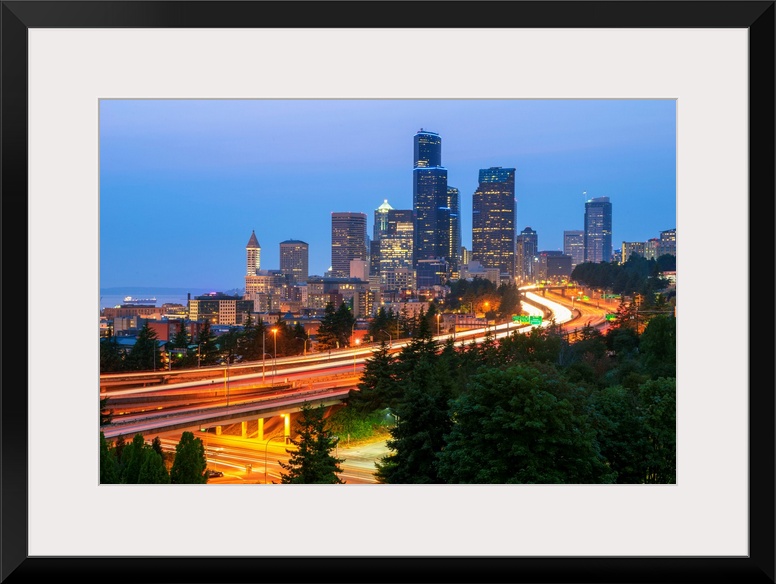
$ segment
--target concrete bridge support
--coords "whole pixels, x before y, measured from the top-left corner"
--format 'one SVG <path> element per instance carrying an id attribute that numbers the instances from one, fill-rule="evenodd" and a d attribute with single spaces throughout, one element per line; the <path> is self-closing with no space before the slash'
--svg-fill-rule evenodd
<path id="1" fill-rule="evenodd" d="M 260 441 L 264 441 L 264 418 L 258 418 L 258 420 L 257 439 Z"/>

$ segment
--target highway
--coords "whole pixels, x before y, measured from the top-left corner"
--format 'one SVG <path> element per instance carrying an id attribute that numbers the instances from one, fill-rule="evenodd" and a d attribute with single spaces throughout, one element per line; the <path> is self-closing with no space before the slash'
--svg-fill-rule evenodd
<path id="1" fill-rule="evenodd" d="M 178 430 L 233 424 L 295 412 L 306 402 L 328 405 L 340 404 L 357 385 L 365 363 L 380 344 L 372 343 L 350 348 L 243 364 L 180 371 L 107 374 L 100 377 L 100 398 L 109 398 L 109 406 L 114 412 L 113 422 L 102 429 L 107 439 L 139 433 L 146 435 Z M 497 340 L 517 332 L 526 332 L 536 326 L 564 325 L 569 333 L 586 325 L 604 327 L 607 309 L 578 302 L 573 310 L 567 305 L 575 301 L 547 291 L 540 293 L 531 289 L 524 289 L 525 300 L 522 304 L 524 311 L 544 318 L 540 325 L 529 325 L 510 322 L 491 325 L 482 328 L 439 335 L 433 338 L 441 344 L 452 338 L 457 343 L 480 343 L 489 335 Z M 399 352 L 412 339 L 390 342 L 390 352 Z M 148 380 L 156 380 L 151 386 Z"/>

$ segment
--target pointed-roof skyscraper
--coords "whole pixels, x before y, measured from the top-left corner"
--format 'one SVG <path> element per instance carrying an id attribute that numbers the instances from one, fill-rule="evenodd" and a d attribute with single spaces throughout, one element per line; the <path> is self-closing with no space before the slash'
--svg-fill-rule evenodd
<path id="1" fill-rule="evenodd" d="M 251 236 L 246 246 L 247 265 L 246 266 L 246 275 L 251 276 L 256 275 L 260 268 L 260 260 L 261 248 L 254 231 L 253 230 Z"/>

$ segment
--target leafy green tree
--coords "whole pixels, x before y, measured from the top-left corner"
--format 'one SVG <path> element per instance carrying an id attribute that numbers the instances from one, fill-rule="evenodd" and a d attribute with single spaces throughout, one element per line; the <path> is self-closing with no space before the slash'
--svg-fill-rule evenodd
<path id="1" fill-rule="evenodd" d="M 343 461 L 330 454 L 336 448 L 337 440 L 327 428 L 324 416 L 325 410 L 324 406 L 314 407 L 306 402 L 300 409 L 300 414 L 297 424 L 298 436 L 290 441 L 297 449 L 287 451 L 290 456 L 287 464 L 279 460 L 279 464 L 286 472 L 281 472 L 281 482 L 285 484 L 339 484 L 344 483 L 337 474 L 343 472 L 339 464 Z"/>
<path id="2" fill-rule="evenodd" d="M 100 484 L 119 484 L 119 467 L 115 449 L 110 447 L 103 432 L 100 432 Z"/>
<path id="3" fill-rule="evenodd" d="M 520 314 L 521 309 L 520 293 L 515 283 L 501 285 L 498 290 L 500 297 L 498 316 L 504 320 L 511 320 L 512 315 Z"/>
<path id="4" fill-rule="evenodd" d="M 648 447 L 646 459 L 646 474 L 644 482 L 654 484 L 672 484 L 676 482 L 676 382 L 675 378 L 661 378 L 648 381 L 640 388 L 639 396 L 644 416 L 644 427 L 647 437 Z"/>
<path id="5" fill-rule="evenodd" d="M 647 471 L 645 463 L 648 451 L 647 436 L 640 404 L 638 392 L 622 386 L 611 386 L 596 391 L 592 397 L 592 419 L 601 454 L 610 468 L 616 473 L 615 482 L 619 484 L 644 484 Z"/>
<path id="6" fill-rule="evenodd" d="M 676 319 L 671 315 L 658 315 L 651 319 L 641 336 L 639 346 L 642 357 L 643 365 L 653 379 L 664 377 L 676 378 Z"/>
<path id="7" fill-rule="evenodd" d="M 614 477 L 598 451 L 594 432 L 585 414 L 576 407 L 572 390 L 560 376 L 549 376 L 548 371 L 529 365 L 517 365 L 507 370 L 490 369 L 482 371 L 473 378 L 467 393 L 453 401 L 451 416 L 455 421 L 445 439 L 445 446 L 439 453 L 439 475 L 445 482 L 499 484 L 522 483 L 610 483 Z"/>
<path id="8" fill-rule="evenodd" d="M 161 356 L 158 346 L 158 337 L 155 331 L 151 329 L 147 320 L 146 320 L 138 333 L 135 343 L 126 359 L 127 369 L 132 370 L 142 370 L 161 369 Z"/>
<path id="9" fill-rule="evenodd" d="M 207 465 L 204 446 L 200 438 L 196 438 L 192 432 L 188 431 L 184 431 L 179 442 L 176 446 L 175 458 L 170 473 L 170 482 L 173 484 L 203 484 L 207 482 L 206 469 Z"/>

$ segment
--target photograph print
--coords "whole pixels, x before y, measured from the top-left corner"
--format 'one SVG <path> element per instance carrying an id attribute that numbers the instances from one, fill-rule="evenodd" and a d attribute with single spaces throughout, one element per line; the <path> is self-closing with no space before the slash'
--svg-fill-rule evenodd
<path id="1" fill-rule="evenodd" d="M 365 485 L 528 484 L 671 485 L 676 483 L 676 100 L 670 99 L 100 99 L 99 104 L 99 484 L 304 484 Z"/>

